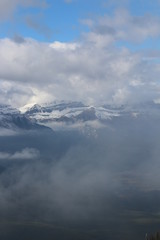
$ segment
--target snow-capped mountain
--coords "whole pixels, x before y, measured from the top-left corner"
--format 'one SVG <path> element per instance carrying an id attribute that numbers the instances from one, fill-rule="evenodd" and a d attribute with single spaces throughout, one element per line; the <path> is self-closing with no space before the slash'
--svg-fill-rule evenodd
<path id="1" fill-rule="evenodd" d="M 37 121 L 32 118 L 31 120 L 27 115 L 21 113 L 19 110 L 8 105 L 2 105 L 1 103 L 0 108 L 0 129 L 6 129 L 14 131 L 21 130 L 31 130 L 40 129 L 44 127 L 40 125 L 35 122 Z"/>
<path id="2" fill-rule="evenodd" d="M 62 123 L 66 125 L 70 126 L 83 123 L 88 126 L 90 124 L 94 126 L 93 123 L 107 124 L 114 123 L 123 124 L 126 120 L 129 122 L 134 119 L 139 119 L 143 117 L 147 118 L 149 116 L 155 116 L 160 118 L 160 104 L 150 103 L 131 106 L 126 105 L 116 106 L 110 105 L 96 106 L 92 106 L 86 105 L 80 102 L 68 102 L 62 101 L 60 102 L 52 102 L 54 103 L 40 105 L 36 104 L 31 107 L 27 108 L 23 107 L 23 112 L 11 107 L 7 105 L 0 105 L 0 128 L 11 129 L 26 129 L 24 130 L 33 129 L 41 129 L 46 127 L 44 126 L 50 127 L 54 129 L 56 123 L 61 127 Z"/>
<path id="3" fill-rule="evenodd" d="M 57 103 L 58 102 L 56 102 L 48 104 L 45 104 L 41 106 L 37 104 L 36 104 L 29 108 L 25 110 L 25 115 L 31 118 L 36 119 L 39 123 L 56 122 L 75 123 L 80 122 L 84 122 L 97 120 L 102 122 L 110 120 L 114 118 L 120 117 L 126 115 L 134 117 L 137 117 L 140 112 L 140 110 L 136 108 L 132 109 L 127 106 L 113 106 L 109 105 L 97 106 L 92 106 L 86 105 L 80 102 L 63 102 L 65 101 Z"/>
<path id="4" fill-rule="evenodd" d="M 32 119 L 36 119 L 38 123 L 47 125 L 47 123 L 72 123 L 70 124 L 81 122 L 86 122 L 90 121 L 91 122 L 97 120 L 102 123 L 111 122 L 111 120 L 126 118 L 129 119 L 129 118 L 133 119 L 138 118 L 143 115 L 150 115 L 154 113 L 154 115 L 160 115 L 160 104 L 156 104 L 153 102 L 143 104 L 131 105 L 133 106 L 125 105 L 115 106 L 111 105 L 93 106 L 86 105 L 80 102 L 68 102 L 63 101 L 59 102 L 52 102 L 54 103 L 40 105 L 36 104 L 29 108 L 25 109 L 24 114 Z"/>
<path id="5" fill-rule="evenodd" d="M 25 114 L 31 118 L 33 118 L 42 123 L 43 122 L 53 121 L 62 122 L 69 122 L 73 123 L 79 121 L 90 121 L 98 119 L 100 120 L 105 119 L 109 119 L 115 116 L 115 117 L 120 115 L 124 110 L 123 108 L 115 109 L 111 109 L 106 108 L 106 106 L 101 107 L 87 106 L 80 102 L 59 102 L 61 103 L 56 103 L 46 104 L 41 106 L 37 104 L 26 110 Z"/>

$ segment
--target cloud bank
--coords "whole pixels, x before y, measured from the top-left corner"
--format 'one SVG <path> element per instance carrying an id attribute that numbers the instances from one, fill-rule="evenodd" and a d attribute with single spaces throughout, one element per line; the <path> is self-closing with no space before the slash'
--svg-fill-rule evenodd
<path id="1" fill-rule="evenodd" d="M 39 157 L 39 151 L 35 149 L 31 148 L 25 148 L 20 151 L 18 151 L 14 153 L 13 154 L 4 152 L 0 152 L 0 160 L 14 160 L 18 159 L 23 160 L 35 159 Z"/>
<path id="2" fill-rule="evenodd" d="M 131 214 L 140 211 L 144 214 L 145 220 L 149 216 L 157 213 L 159 199 L 160 195 L 155 198 L 154 192 L 160 192 L 159 181 L 159 131 L 155 123 L 154 116 L 150 118 L 125 122 L 125 124 L 118 122 L 110 128 L 98 129 L 96 138 L 84 138 L 75 142 L 78 137 L 78 132 L 69 133 L 63 141 L 60 140 L 53 151 L 53 138 L 50 145 L 51 139 L 44 138 L 39 142 L 40 136 L 35 137 L 35 141 L 32 142 L 32 147 L 14 151 L 13 154 L 9 153 L 9 148 L 12 147 L 13 137 L 8 145 L 8 150 L 0 154 L 0 200 L 1 220 L 4 216 L 10 220 L 33 221 L 59 223 L 63 220 L 70 222 L 82 221 L 85 226 L 85 221 L 92 223 L 92 220 L 101 222 L 105 221 L 106 227 L 112 218 L 114 231 L 116 222 L 127 221 L 124 225 L 125 232 L 128 219 L 134 219 L 139 216 Z M 46 149 L 44 143 L 51 147 L 45 151 L 45 155 L 41 155 L 42 151 Z M 22 140 L 15 137 L 17 148 Z M 71 143 L 64 152 L 65 144 L 71 141 Z M 61 155 L 57 154 L 53 155 L 54 151 L 61 151 Z M 35 142 L 39 151 L 34 148 Z M 27 143 L 31 147 L 29 138 Z"/>
<path id="3" fill-rule="evenodd" d="M 0 101 L 20 107 L 26 104 L 47 102 L 59 99 L 68 100 L 76 100 L 88 103 L 110 103 L 119 104 L 143 102 L 152 100 L 159 99 L 159 86 L 158 82 L 160 67 L 158 51 L 153 49 L 141 51 L 134 51 L 122 42 L 126 41 L 131 44 L 141 44 L 152 38 L 158 38 L 160 35 L 159 27 L 160 19 L 151 15 L 137 16 L 132 16 L 126 9 L 116 10 L 112 17 L 106 16 L 101 17 L 95 20 L 91 19 L 87 19 L 83 20 L 83 24 L 87 24 L 89 28 L 89 32 L 82 34 L 81 38 L 77 41 L 68 43 L 56 41 L 52 43 L 46 43 L 27 38 L 23 38 L 17 35 L 12 39 L 5 38 L 0 40 L 0 51 L 1 55 L 0 64 L 0 88 L 1 90 Z M 19 104 L 19 98 L 23 99 Z M 31 0 L 30 4 L 33 4 Z"/>

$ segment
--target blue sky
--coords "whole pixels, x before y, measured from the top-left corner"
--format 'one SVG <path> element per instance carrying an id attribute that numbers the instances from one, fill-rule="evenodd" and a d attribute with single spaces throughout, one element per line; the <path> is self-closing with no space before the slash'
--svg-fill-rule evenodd
<path id="1" fill-rule="evenodd" d="M 92 1 L 90 0 L 86 1 L 82 0 L 80 1 L 66 2 L 63 0 L 56 0 L 54 1 L 46 1 L 46 7 L 39 8 L 31 7 L 24 8 L 24 6 L 18 5 L 10 19 L 5 19 L 1 24 L 1 37 L 5 37 L 7 36 L 11 37 L 16 34 L 26 37 L 31 37 L 41 41 L 52 41 L 56 40 L 61 41 L 71 41 L 79 37 L 81 31 L 85 31 L 86 27 L 80 23 L 82 19 L 90 17 L 96 14 L 102 14 L 107 9 L 103 10 L 102 4 L 98 0 Z M 28 23 L 30 18 L 30 24 Z M 35 28 L 37 24 L 37 29 Z"/>
<path id="2" fill-rule="evenodd" d="M 117 1 L 113 0 L 74 0 L 70 1 L 60 0 L 46 0 L 44 6 L 31 4 L 26 7 L 25 4 L 21 4 L 23 1 L 15 1 L 15 6 L 10 12 L 10 16 L 3 17 L 3 18 L 0 24 L 1 31 L 0 36 L 1 38 L 6 37 L 14 37 L 15 35 L 19 35 L 23 37 L 28 37 L 33 38 L 39 41 L 50 41 L 48 42 L 57 41 L 73 41 L 78 39 L 84 31 L 89 31 L 88 27 L 82 23 L 84 19 L 95 19 L 102 16 L 107 15 L 113 15 L 116 9 L 125 8 L 133 15 L 142 16 L 146 14 L 151 14 L 155 16 L 160 16 L 160 1 L 156 0 L 121 0 Z M 144 43 L 144 46 L 148 46 L 152 44 L 151 40 Z M 154 39 L 154 45 L 156 44 L 158 48 L 158 44 Z"/>
<path id="3" fill-rule="evenodd" d="M 83 101 L 90 104 L 96 103 L 131 104 L 138 102 L 155 101 L 160 103 L 159 75 L 160 77 L 160 0 L 52 0 L 0 0 L 0 52 L 1 56 L 0 63 L 0 101 L 20 107 L 27 104 L 42 103 L 57 100 L 74 100 Z"/>

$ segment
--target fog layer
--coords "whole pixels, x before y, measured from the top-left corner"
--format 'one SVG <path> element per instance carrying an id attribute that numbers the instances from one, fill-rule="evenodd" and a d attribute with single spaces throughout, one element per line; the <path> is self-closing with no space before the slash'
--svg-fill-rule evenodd
<path id="1" fill-rule="evenodd" d="M 1 142 L 0 161 L 0 209 L 1 215 L 0 220 L 19 222 L 20 221 L 49 223 L 70 228 L 94 229 L 96 231 L 105 232 L 104 236 L 111 236 L 113 233 L 113 239 L 118 239 L 115 234 L 130 236 L 143 236 L 148 229 L 154 229 L 156 225 L 153 223 L 159 223 L 159 213 L 160 209 L 158 203 L 160 199 L 159 174 L 159 141 L 160 131 L 158 127 L 159 118 L 151 116 L 146 117 L 121 119 L 108 122 L 107 126 L 96 130 L 89 129 L 95 133 L 89 135 L 84 132 L 73 130 L 73 131 L 33 133 L 16 136 L 10 136 L 0 137 Z M 99 236 L 95 239 L 102 239 Z"/>

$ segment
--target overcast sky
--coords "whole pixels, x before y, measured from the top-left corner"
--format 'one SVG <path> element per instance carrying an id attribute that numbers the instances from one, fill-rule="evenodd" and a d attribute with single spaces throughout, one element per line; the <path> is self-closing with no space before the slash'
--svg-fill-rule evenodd
<path id="1" fill-rule="evenodd" d="M 0 26 L 1 30 L 0 37 L 0 102 L 10 104 L 17 107 L 21 107 L 27 104 L 42 103 L 57 100 L 76 100 L 91 104 L 113 103 L 114 104 L 130 104 L 143 102 L 147 102 L 153 100 L 160 103 L 160 89 L 159 85 L 160 67 L 160 13 L 159 15 L 160 4 L 160 0 L 65 0 L 0 0 Z"/>

